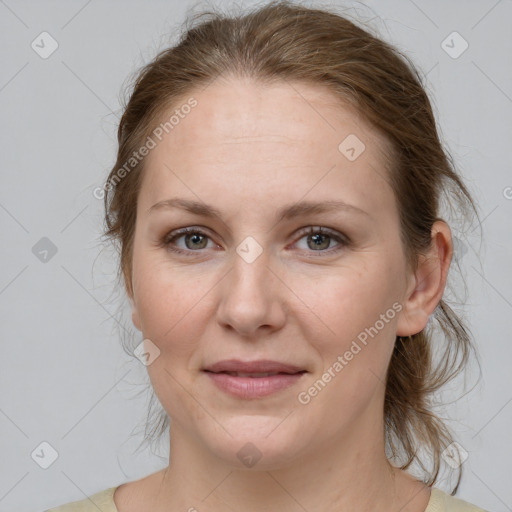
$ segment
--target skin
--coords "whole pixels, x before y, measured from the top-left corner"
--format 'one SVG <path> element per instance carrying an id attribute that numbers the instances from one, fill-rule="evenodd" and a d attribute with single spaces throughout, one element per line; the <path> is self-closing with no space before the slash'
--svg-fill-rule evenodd
<path id="1" fill-rule="evenodd" d="M 385 162 L 386 141 L 352 109 L 337 102 L 332 93 L 318 86 L 283 82 L 267 85 L 232 77 L 220 79 L 193 94 L 199 104 L 149 153 L 138 202 L 132 264 L 132 316 L 134 325 L 160 349 L 160 355 L 147 367 L 154 390 L 171 420 L 170 461 L 168 468 L 117 488 L 114 499 L 119 512 L 179 510 L 224 511 L 370 510 L 424 512 L 431 490 L 402 471 L 392 467 L 385 456 L 383 415 L 384 381 L 396 336 L 409 336 L 422 330 L 442 297 L 452 254 L 451 232 L 446 222 L 437 221 L 432 228 L 432 247 L 415 272 L 408 272 L 399 236 L 399 219 L 395 197 L 386 177 Z M 234 398 L 219 390 L 202 370 L 207 364 L 232 357 L 244 360 L 269 359 L 295 364 L 308 371 L 298 384 L 261 399 Z M 312 386 L 362 332 L 389 311 L 395 301 L 401 308 L 307 405 L 299 402 L 296 395 Z M 315 201 L 341 200 L 364 210 L 366 214 L 342 211 L 312 214 L 275 222 L 276 209 L 302 200 Z M 208 218 L 178 209 L 148 209 L 157 202 L 174 197 L 193 199 L 219 208 L 223 220 Z M 173 242 L 187 254 L 176 254 L 163 244 L 166 234 L 183 227 L 200 227 L 207 239 L 182 236 Z M 349 161 L 337 147 L 350 134 L 355 134 L 367 147 L 355 161 Z M 347 246 L 327 236 L 318 250 L 313 236 L 301 231 L 311 226 L 327 228 L 351 240 Z M 264 251 L 250 264 L 235 250 L 250 235 Z M 246 467 L 236 455 L 250 441 L 263 455 L 253 467 Z"/>

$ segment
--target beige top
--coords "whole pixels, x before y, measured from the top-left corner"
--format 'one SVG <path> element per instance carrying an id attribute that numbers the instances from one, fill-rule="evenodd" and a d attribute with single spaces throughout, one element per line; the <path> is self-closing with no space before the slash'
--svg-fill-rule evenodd
<path id="1" fill-rule="evenodd" d="M 58 507 L 50 509 L 44 512 L 98 512 L 98 510 L 102 512 L 118 512 L 113 499 L 114 493 L 117 487 L 113 487 L 92 495 L 88 498 L 62 505 Z M 432 488 L 430 498 L 425 512 L 486 512 L 485 510 L 462 500 L 454 497 L 437 488 Z"/>

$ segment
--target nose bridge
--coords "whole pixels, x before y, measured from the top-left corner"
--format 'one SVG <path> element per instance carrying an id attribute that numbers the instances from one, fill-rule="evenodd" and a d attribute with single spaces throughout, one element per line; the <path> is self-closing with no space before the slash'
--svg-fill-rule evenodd
<path id="1" fill-rule="evenodd" d="M 268 268 L 271 263 L 271 256 L 268 250 L 264 250 L 262 246 L 252 237 L 247 237 L 238 245 L 232 262 L 233 268 L 231 273 L 228 291 L 228 296 L 234 296 L 242 307 L 242 309 L 248 307 L 243 304 L 250 301 L 254 312 L 257 308 L 261 308 L 268 299 L 266 296 L 270 290 L 271 273 Z"/>
<path id="2" fill-rule="evenodd" d="M 276 286 L 276 278 L 269 268 L 272 264 L 270 252 L 266 250 L 252 237 L 246 237 L 236 248 L 236 252 L 233 256 L 232 269 L 225 278 L 217 314 L 219 323 L 230 326 L 244 335 L 253 333 L 262 325 L 276 327 L 283 319 L 282 309 L 279 305 L 280 296 Z"/>

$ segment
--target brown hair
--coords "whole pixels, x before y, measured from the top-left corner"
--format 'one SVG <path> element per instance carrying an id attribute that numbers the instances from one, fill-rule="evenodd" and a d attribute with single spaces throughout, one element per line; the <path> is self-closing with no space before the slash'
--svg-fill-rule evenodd
<path id="1" fill-rule="evenodd" d="M 310 8 L 277 0 L 246 14 L 227 16 L 218 12 L 204 12 L 186 20 L 189 25 L 177 44 L 161 52 L 139 72 L 119 125 L 117 160 L 108 177 L 105 197 L 106 225 L 105 235 L 120 243 L 120 266 L 127 292 L 131 294 L 131 260 L 137 201 L 144 165 L 143 159 L 119 180 L 119 170 L 141 146 L 165 113 L 191 92 L 219 77 L 230 75 L 249 78 L 268 83 L 285 80 L 302 81 L 326 87 L 341 100 L 350 102 L 391 144 L 389 179 L 398 203 L 403 246 L 409 267 L 415 269 L 420 255 L 430 247 L 432 225 L 438 219 L 441 195 L 449 190 L 461 211 L 478 213 L 472 197 L 456 171 L 451 158 L 440 142 L 433 112 L 419 73 L 409 59 L 395 48 L 343 16 L 325 9 Z M 462 321 L 443 298 L 433 314 L 446 340 L 442 359 L 436 363 L 433 349 L 434 337 L 428 324 L 423 331 L 407 338 L 398 337 L 388 369 L 384 410 L 388 456 L 398 459 L 400 468 L 406 469 L 415 461 L 423 471 L 427 485 L 432 485 L 438 477 L 441 465 L 441 452 L 453 441 L 449 429 L 433 411 L 433 398 L 437 390 L 466 366 L 472 345 L 469 332 Z M 151 436 L 161 437 L 169 424 L 169 418 L 162 410 Z M 457 489 L 462 475 L 460 471 L 453 494 Z"/>

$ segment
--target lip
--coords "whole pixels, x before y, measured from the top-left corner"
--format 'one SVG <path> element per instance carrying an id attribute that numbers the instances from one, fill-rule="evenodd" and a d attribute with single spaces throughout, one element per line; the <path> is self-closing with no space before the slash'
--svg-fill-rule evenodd
<path id="1" fill-rule="evenodd" d="M 293 365 L 276 361 L 270 360 L 243 361 L 235 359 L 231 359 L 229 360 L 223 360 L 206 367 L 205 370 L 216 373 L 223 372 L 259 373 L 281 373 L 294 374 L 298 372 L 305 371 L 303 368 Z"/>
<path id="2" fill-rule="evenodd" d="M 239 398 L 250 399 L 264 397 L 285 389 L 297 383 L 307 371 L 297 366 L 275 361 L 263 360 L 246 362 L 238 360 L 227 360 L 217 362 L 203 370 L 206 374 L 218 388 L 226 393 Z M 276 375 L 258 377 L 242 376 L 233 375 L 226 372 L 257 373 L 276 373 Z"/>

